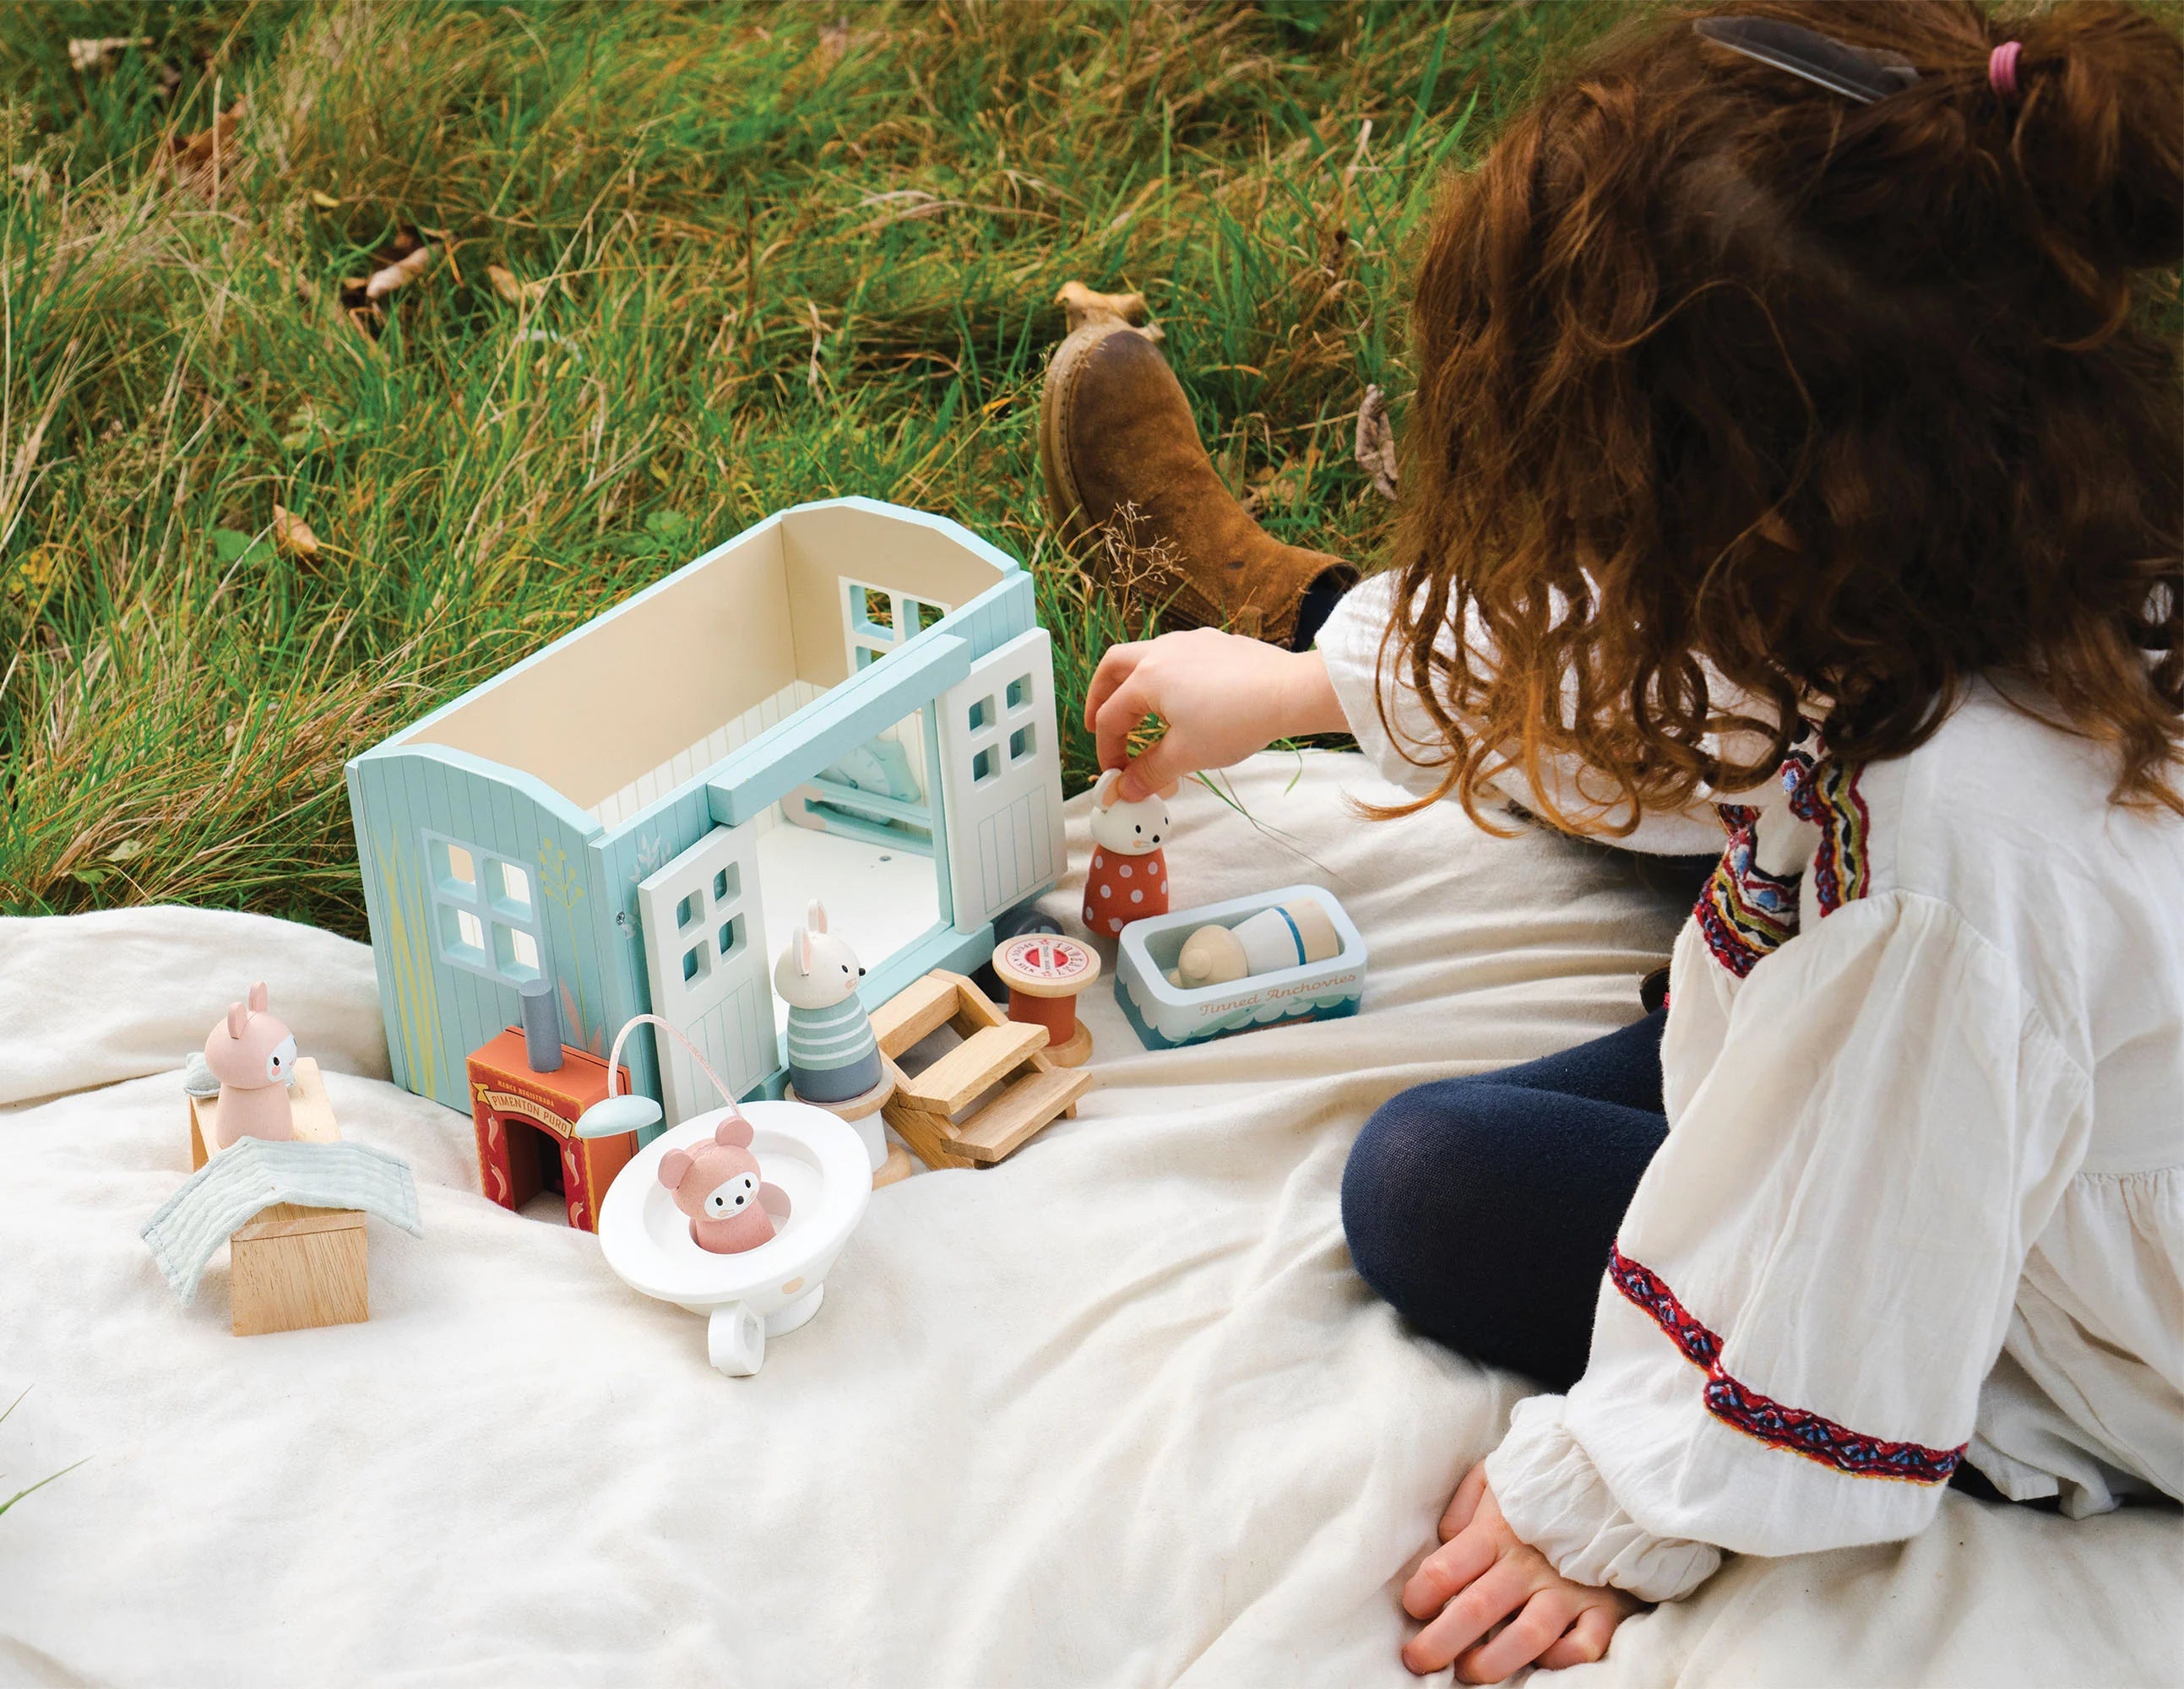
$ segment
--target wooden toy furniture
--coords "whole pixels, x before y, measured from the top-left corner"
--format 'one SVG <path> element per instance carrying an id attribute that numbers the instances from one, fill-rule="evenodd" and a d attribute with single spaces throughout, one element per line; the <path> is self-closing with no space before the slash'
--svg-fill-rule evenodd
<path id="1" fill-rule="evenodd" d="M 367 1320 L 369 1317 L 367 1240 L 364 1212 L 276 1202 L 230 1236 L 231 1329 L 239 1336 Z M 299 1142 L 338 1142 L 339 1129 L 315 1060 L 297 1058 L 289 1098 L 292 1137 Z M 188 1099 L 192 1168 L 195 1171 L 220 1152 L 217 1098 L 191 1095 Z"/>
<path id="2" fill-rule="evenodd" d="M 1002 941 L 994 950 L 991 965 L 1009 991 L 1008 1017 L 1011 1021 L 1045 1027 L 1048 1035 L 1046 1057 L 1061 1067 L 1081 1066 L 1092 1052 L 1091 1032 L 1076 1017 L 1076 998 L 1100 977 L 1099 956 L 1087 945 L 1061 935 L 1034 933 Z"/>
<path id="3" fill-rule="evenodd" d="M 1121 935 L 1115 978 L 1115 998 L 1147 1049 L 1165 1049 L 1292 1020 L 1332 1018 L 1355 1013 L 1361 1006 L 1368 956 L 1364 940 L 1338 901 L 1322 887 L 1295 885 L 1126 925 Z M 1232 929 L 1238 959 L 1270 970 L 1195 986 L 1180 984 L 1184 952 L 1188 943 L 1213 951 L 1202 931 L 1210 925 Z M 1279 926 L 1299 961 L 1284 967 L 1270 928 Z"/>
<path id="4" fill-rule="evenodd" d="M 576 1123 L 588 1107 L 608 1096 L 608 1062 L 584 1050 L 562 1045 L 563 1066 L 549 1074 L 532 1070 L 523 1028 L 511 1026 L 470 1054 L 466 1066 L 482 1188 L 488 1198 L 516 1211 L 544 1188 L 559 1190 L 571 1228 L 594 1232 L 599 1208 L 609 1185 L 638 1148 L 636 1132 L 598 1138 L 579 1137 Z"/>
<path id="5" fill-rule="evenodd" d="M 1058 1067 L 1045 1053 L 1046 1028 L 1010 1020 L 967 977 L 937 969 L 872 1012 L 873 1025 L 896 1082 L 883 1116 L 914 1153 L 933 1168 L 989 1166 L 1000 1162 L 1053 1119 L 1074 1114 L 1078 1098 L 1094 1083 L 1090 1073 Z M 962 1041 L 916 1073 L 905 1073 L 900 1064 L 911 1047 L 944 1026 L 952 1026 Z"/>
<path id="6" fill-rule="evenodd" d="M 813 898 L 822 897 L 871 969 L 860 994 L 869 1007 L 939 967 L 967 970 L 991 950 L 994 919 L 1053 885 L 1066 856 L 1050 640 L 1035 623 L 1032 577 L 1011 559 L 952 521 L 864 499 L 797 506 L 768 518 L 352 761 L 347 776 L 394 1078 L 412 1091 L 469 1110 L 466 1056 L 518 1017 L 520 987 L 551 981 L 569 1045 L 597 1052 L 632 1015 L 650 1011 L 686 1034 L 740 1099 L 782 1089 L 784 1012 L 767 987 L 772 956 Z M 634 1088 L 661 1101 L 669 1123 L 713 1106 L 712 1090 L 686 1053 L 647 1028 L 628 1048 Z"/>

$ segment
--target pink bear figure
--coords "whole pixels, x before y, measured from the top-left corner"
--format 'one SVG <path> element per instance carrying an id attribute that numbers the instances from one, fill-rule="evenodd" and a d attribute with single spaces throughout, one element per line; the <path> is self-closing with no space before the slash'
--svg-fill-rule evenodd
<path id="1" fill-rule="evenodd" d="M 1095 849 L 1087 877 L 1081 918 L 1095 937 L 1110 939 L 1132 922 L 1168 913 L 1167 872 L 1162 842 L 1170 823 L 1165 800 L 1179 789 L 1173 783 L 1156 796 L 1135 801 L 1121 801 L 1117 787 L 1120 771 L 1103 772 L 1095 785 L 1089 826 Z"/>
<path id="2" fill-rule="evenodd" d="M 295 1137 L 288 1088 L 297 1062 L 297 1044 L 287 1026 L 268 1012 L 269 989 L 263 981 L 250 985 L 247 1002 L 232 1003 L 225 1018 L 209 1035 L 203 1051 L 210 1073 L 220 1081 L 214 1134 L 219 1147 L 226 1147 L 244 1136 L 286 1140 Z"/>
<path id="3" fill-rule="evenodd" d="M 748 1119 L 732 1108 L 716 1129 L 713 1140 L 689 1151 L 671 1149 L 662 1157 L 658 1173 L 661 1184 L 672 1191 L 677 1207 L 690 1218 L 689 1234 L 699 1247 L 716 1253 L 741 1253 L 770 1241 L 776 1234 L 776 1220 L 785 1221 L 790 1213 L 790 1198 L 777 1186 L 760 1180 L 759 1165 L 749 1148 L 755 1135 Z"/>

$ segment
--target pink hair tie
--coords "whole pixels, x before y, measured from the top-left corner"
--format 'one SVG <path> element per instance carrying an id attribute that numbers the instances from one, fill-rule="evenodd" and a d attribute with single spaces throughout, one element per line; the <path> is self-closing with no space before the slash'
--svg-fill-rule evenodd
<path id="1" fill-rule="evenodd" d="M 2014 99 L 2018 94 L 2017 70 L 2022 46 L 2019 41 L 2011 40 L 1994 47 L 1991 53 L 1988 65 L 1988 78 L 1994 92 L 2005 100 Z"/>

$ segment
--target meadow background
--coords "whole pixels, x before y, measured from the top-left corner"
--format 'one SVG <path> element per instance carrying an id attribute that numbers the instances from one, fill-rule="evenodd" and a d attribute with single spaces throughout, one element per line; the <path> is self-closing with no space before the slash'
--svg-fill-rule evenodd
<path id="1" fill-rule="evenodd" d="M 1041 510 L 1035 446 L 1039 373 L 1063 330 L 1061 282 L 1145 292 L 1223 472 L 1282 538 L 1371 560 L 1393 513 L 1351 460 L 1355 412 L 1369 383 L 1404 414 L 1403 281 L 1440 173 L 1474 158 L 1542 63 L 1611 15 L 1595 4 L 1042 4 L 941 0 L 923 6 L 407 3 L 37 6 L 13 9 L 0 36 L 0 909 L 20 915 L 169 900 L 256 910 L 363 934 L 343 760 L 772 510 L 855 492 L 948 514 L 1029 564 L 1071 711 L 1119 619 L 1062 551 Z M 439 249 L 431 270 L 374 303 L 355 284 L 423 242 Z M 1091 772 L 1081 733 L 1067 748 L 1072 787 Z"/>

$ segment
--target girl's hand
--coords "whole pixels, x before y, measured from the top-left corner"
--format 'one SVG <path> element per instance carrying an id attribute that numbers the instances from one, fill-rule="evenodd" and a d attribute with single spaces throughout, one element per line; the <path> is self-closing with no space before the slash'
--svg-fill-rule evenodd
<path id="1" fill-rule="evenodd" d="M 1258 641 L 1206 628 L 1111 647 L 1100 661 L 1088 692 L 1084 725 L 1096 735 L 1100 767 L 1123 767 L 1119 792 L 1123 800 L 1140 800 L 1199 769 L 1227 766 L 1286 736 L 1345 730 L 1346 724 L 1323 660 L 1316 651 L 1295 653 Z M 1125 766 L 1128 737 L 1145 717 L 1155 713 L 1167 724 L 1164 736 Z"/>
<path id="2" fill-rule="evenodd" d="M 1482 1462 L 1463 1478 L 1440 1524 L 1443 1546 L 1427 1558 L 1404 1586 L 1403 1605 L 1412 1617 L 1429 1621 L 1402 1649 L 1404 1663 L 1420 1675 L 1455 1664 L 1457 1679 L 1472 1683 L 1497 1682 L 1529 1664 L 1554 1669 L 1602 1658 L 1615 1626 L 1642 1605 L 1620 1591 L 1579 1584 L 1562 1577 L 1538 1551 L 1515 1536 L 1488 1488 Z M 1510 1622 L 1490 1639 L 1481 1640 L 1504 1619 Z"/>

